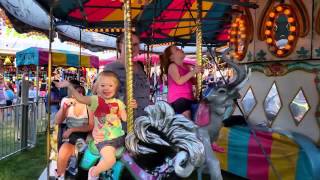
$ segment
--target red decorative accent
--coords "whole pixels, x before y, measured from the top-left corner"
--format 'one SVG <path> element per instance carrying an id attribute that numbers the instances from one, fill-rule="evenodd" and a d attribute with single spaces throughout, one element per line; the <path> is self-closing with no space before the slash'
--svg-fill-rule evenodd
<path id="1" fill-rule="evenodd" d="M 276 64 L 271 64 L 269 67 L 269 68 L 271 71 L 272 72 L 276 74 L 282 71 L 284 67 L 282 64 L 278 63 Z"/>
<path id="2" fill-rule="evenodd" d="M 264 69 L 266 75 L 271 76 L 280 76 L 285 75 L 288 71 L 288 69 L 286 65 L 279 63 L 274 63 L 276 64 L 271 64 L 267 66 L 266 65 L 265 71 Z"/>

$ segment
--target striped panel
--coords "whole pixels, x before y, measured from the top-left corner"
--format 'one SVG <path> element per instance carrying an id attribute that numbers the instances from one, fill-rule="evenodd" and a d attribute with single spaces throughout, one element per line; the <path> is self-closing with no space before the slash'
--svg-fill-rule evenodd
<path id="1" fill-rule="evenodd" d="M 48 63 L 49 55 L 48 51 L 44 51 L 38 50 L 38 57 L 39 55 L 38 59 L 39 58 L 38 62 L 39 60 L 38 65 L 39 65 L 41 66 L 49 64 Z"/>
<path id="2" fill-rule="evenodd" d="M 272 135 L 273 141 L 271 149 L 271 153 L 270 157 L 271 161 L 277 172 L 283 180 L 291 180 L 295 179 L 295 175 L 296 174 L 292 173 L 296 171 L 296 164 L 298 156 L 299 150 L 298 146 L 290 139 L 287 137 L 283 135 L 277 133 L 273 133 Z M 269 179 L 278 179 L 276 175 L 272 169 L 270 165 L 269 167 Z"/>
<path id="3" fill-rule="evenodd" d="M 164 28 L 167 30 L 162 30 L 162 33 L 168 34 L 172 31 L 169 29 L 173 29 L 176 27 L 177 23 L 178 22 L 156 22 L 152 24 L 152 28 L 155 29 L 159 29 Z M 185 11 L 181 13 L 182 12 L 172 11 L 166 11 L 164 10 L 159 17 L 156 18 L 156 20 L 161 19 L 163 18 L 164 20 L 167 19 L 180 19 L 185 14 L 190 12 Z M 185 1 L 183 0 L 175 0 L 175 2 L 168 5 L 170 6 L 166 7 L 169 9 L 182 9 L 185 5 Z M 156 33 L 154 36 L 156 38 L 167 38 L 161 34 Z M 190 4 L 191 3 L 195 2 L 195 0 L 190 0 Z M 143 33 L 142 35 L 144 35 Z"/>
<path id="4" fill-rule="evenodd" d="M 169 36 L 177 36 L 185 34 L 190 34 L 191 29 L 195 30 L 196 29 L 194 21 L 182 21 L 177 23 L 176 27 L 195 26 L 192 28 L 188 27 L 184 28 L 179 28 L 178 32 L 174 27 L 169 34 Z M 196 11 L 192 11 L 191 14 L 187 11 L 182 17 L 182 19 L 192 18 L 196 18 L 197 17 L 197 13 Z M 211 2 L 207 2 L 203 1 L 202 4 L 202 9 L 205 10 L 210 10 L 213 5 L 213 3 Z M 194 1 L 190 9 L 197 9 L 197 1 Z M 203 19 L 206 16 L 207 12 L 203 12 L 202 15 Z M 181 38 L 190 39 L 190 36 L 184 36 Z M 192 17 L 191 15 L 192 13 Z"/>
<path id="5" fill-rule="evenodd" d="M 295 176 L 297 177 L 294 179 L 299 180 L 309 180 L 320 179 L 318 175 L 318 177 L 315 177 L 309 176 L 314 173 L 312 173 L 312 168 L 310 162 L 307 160 L 310 158 L 308 158 L 303 150 L 302 149 L 299 153 L 299 156 L 297 162 L 297 166 Z M 320 175 L 320 172 L 318 172 L 319 173 Z"/>
<path id="6" fill-rule="evenodd" d="M 108 14 L 108 16 L 106 16 L 101 20 L 106 21 L 123 21 L 124 19 L 124 13 L 122 9 L 115 9 L 111 12 L 113 13 Z M 141 12 L 141 10 L 139 9 L 131 9 L 131 19 L 135 19 Z M 138 4 L 132 3 L 131 6 L 133 8 L 141 8 L 142 4 Z"/>
<path id="7" fill-rule="evenodd" d="M 113 12 L 114 10 L 115 9 L 105 8 L 86 8 L 86 6 L 96 6 L 100 7 L 107 6 L 121 7 L 122 5 L 123 4 L 119 1 L 107 1 L 95 0 L 91 0 L 84 4 L 84 10 L 87 16 L 87 20 L 90 22 L 96 22 L 103 19 Z M 79 8 L 74 10 L 69 13 L 69 16 L 79 19 L 82 19 L 83 17 L 83 16 Z"/>
<path id="8" fill-rule="evenodd" d="M 228 169 L 228 158 L 227 154 L 228 150 L 228 140 L 230 129 L 228 128 L 223 128 L 220 130 L 219 137 L 216 143 L 221 147 L 223 147 L 225 149 L 225 153 L 223 153 L 215 152 L 215 154 L 219 160 L 221 169 L 225 170 L 226 172 Z"/>
<path id="9" fill-rule="evenodd" d="M 229 133 L 228 150 L 228 171 L 229 171 L 235 174 L 243 177 L 247 177 L 247 172 L 248 152 L 248 145 L 250 138 L 250 133 L 247 127 L 238 127 L 231 128 L 231 129 Z"/>
<path id="10" fill-rule="evenodd" d="M 253 134 L 251 134 L 249 142 L 248 153 L 249 154 L 248 159 L 248 165 L 247 178 L 253 180 L 268 180 L 269 172 L 269 164 L 261 148 L 258 144 L 256 139 Z M 272 133 L 257 131 L 255 131 L 257 136 L 257 138 L 261 144 L 267 156 L 270 156 L 272 143 Z"/>
<path id="11" fill-rule="evenodd" d="M 61 53 L 52 53 L 52 64 L 55 65 L 59 66 L 60 65 L 64 66 L 67 65 L 67 58 L 65 54 Z"/>
<path id="12" fill-rule="evenodd" d="M 67 54 L 66 52 L 67 60 L 67 65 L 70 66 L 78 67 L 79 65 L 79 55 L 73 54 Z"/>
<path id="13" fill-rule="evenodd" d="M 83 67 L 91 67 L 90 62 L 90 57 L 88 56 L 82 56 L 81 59 L 80 66 Z"/>

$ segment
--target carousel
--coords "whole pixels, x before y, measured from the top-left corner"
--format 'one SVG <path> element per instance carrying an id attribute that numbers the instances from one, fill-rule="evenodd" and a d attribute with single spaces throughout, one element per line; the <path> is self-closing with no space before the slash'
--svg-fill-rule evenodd
<path id="1" fill-rule="evenodd" d="M 182 178 L 204 179 L 208 177 L 212 179 L 223 179 L 221 170 L 229 172 L 240 178 L 265 180 L 278 179 L 315 180 L 320 179 L 320 103 L 319 99 L 320 19 L 320 3 L 315 0 L 258 0 L 254 2 L 231 0 L 223 1 L 217 0 L 211 1 L 179 0 L 129 1 L 99 0 L 77 1 L 61 0 L 57 1 L 43 0 L 16 1 L 0 0 L 2 5 L 17 18 L 23 21 L 24 17 L 32 17 L 32 11 L 18 14 L 15 10 L 26 1 L 25 10 L 28 3 L 37 4 L 46 17 L 47 28 L 51 37 L 54 30 L 67 35 L 74 29 L 78 32 L 74 38 L 80 41 L 84 36 L 85 42 L 92 34 L 99 34 L 100 41 L 90 43 L 97 45 L 102 41 L 108 41 L 111 48 L 115 48 L 115 41 L 114 37 L 124 32 L 125 36 L 127 92 L 127 104 L 133 99 L 131 42 L 132 30 L 140 36 L 142 43 L 139 49 L 147 51 L 147 68 L 152 63 L 149 57 L 150 52 L 162 52 L 165 46 L 173 44 L 183 47 L 187 53 L 196 53 L 196 64 L 205 66 L 222 61 L 233 70 L 234 75 L 229 83 L 225 83 L 203 95 L 202 90 L 202 75 L 197 73 L 197 88 L 198 108 L 195 112 L 195 119 L 191 121 L 174 112 L 170 105 L 163 101 L 145 107 L 146 115 L 133 120 L 133 108 L 127 107 L 128 120 L 126 142 L 124 146 L 117 149 L 117 162 L 111 170 L 101 174 L 100 179 L 159 179 Z M 81 141 L 77 145 L 74 163 L 68 167 L 70 179 L 86 179 L 87 170 L 98 162 L 100 157 L 97 149 L 92 141 L 85 142 Z M 51 178 L 57 151 L 57 135 L 48 133 L 48 165 L 42 177 Z M 49 52 L 48 71 L 52 68 L 52 56 Z M 218 53 L 217 48 L 228 47 Z M 220 150 L 211 147 L 214 142 Z M 203 62 L 205 52 L 208 59 Z M 65 31 L 66 26 L 71 27 Z"/>

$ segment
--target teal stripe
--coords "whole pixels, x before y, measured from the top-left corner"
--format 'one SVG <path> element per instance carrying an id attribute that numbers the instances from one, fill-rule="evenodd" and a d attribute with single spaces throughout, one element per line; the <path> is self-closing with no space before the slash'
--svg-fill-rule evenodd
<path id="1" fill-rule="evenodd" d="M 298 133 L 292 132 L 293 138 L 295 141 L 300 147 L 299 158 L 298 156 L 296 171 L 296 180 L 305 180 L 303 179 L 310 180 L 320 180 L 320 149 L 307 137 Z"/>
<path id="2" fill-rule="evenodd" d="M 248 128 L 238 126 L 236 127 L 230 128 L 230 130 L 228 140 L 228 171 L 229 171 L 239 176 L 246 177 L 247 177 L 247 162 L 248 156 L 247 158 L 248 152 L 248 144 L 250 137 L 250 132 Z"/>
<path id="3" fill-rule="evenodd" d="M 38 48 L 31 47 L 24 50 L 20 51 L 16 53 L 16 65 L 19 66 L 28 65 L 32 65 L 32 64 L 37 66 L 38 64 L 39 66 L 39 52 Z"/>
<path id="4" fill-rule="evenodd" d="M 296 180 L 312 180 L 315 178 L 311 176 L 309 175 L 312 175 L 311 169 L 312 169 L 309 162 L 308 158 L 305 152 L 301 149 L 300 148 L 299 156 L 297 161 L 296 172 Z"/>
<path id="5" fill-rule="evenodd" d="M 70 54 L 66 53 L 67 61 L 67 65 L 70 66 L 78 67 L 80 66 L 79 61 L 79 56 L 74 54 Z"/>

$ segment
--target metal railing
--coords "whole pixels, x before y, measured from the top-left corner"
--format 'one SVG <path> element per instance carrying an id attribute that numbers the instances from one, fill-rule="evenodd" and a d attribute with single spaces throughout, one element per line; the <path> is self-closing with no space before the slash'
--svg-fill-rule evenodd
<path id="1" fill-rule="evenodd" d="M 44 98 L 40 98 L 37 102 L 29 102 L 25 112 L 23 110 L 24 105 L 20 104 L 10 106 L 0 107 L 0 160 L 9 156 L 26 148 L 35 147 L 36 141 L 37 133 L 46 132 L 47 117 L 45 107 Z M 24 119 L 26 119 L 26 123 L 23 123 L 23 117 L 28 117 Z M 23 134 L 27 135 L 27 137 L 24 137 Z M 28 132 L 24 133 L 24 130 Z M 23 145 L 26 144 L 27 146 Z"/>

